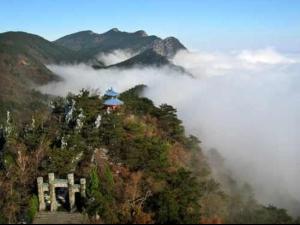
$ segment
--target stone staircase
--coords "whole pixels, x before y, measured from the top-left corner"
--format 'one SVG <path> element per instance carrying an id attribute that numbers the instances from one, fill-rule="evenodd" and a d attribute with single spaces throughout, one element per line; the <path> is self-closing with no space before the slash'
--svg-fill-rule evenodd
<path id="1" fill-rule="evenodd" d="M 87 222 L 87 220 L 85 216 L 79 213 L 58 212 L 57 212 L 42 212 L 38 213 L 33 222 L 33 224 L 86 224 Z"/>

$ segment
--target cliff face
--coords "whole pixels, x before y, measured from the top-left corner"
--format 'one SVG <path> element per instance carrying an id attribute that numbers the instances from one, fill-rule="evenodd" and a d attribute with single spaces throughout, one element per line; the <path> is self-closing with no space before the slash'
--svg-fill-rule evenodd
<path id="1" fill-rule="evenodd" d="M 186 49 L 177 39 L 173 37 L 170 37 L 163 40 L 155 41 L 152 48 L 153 48 L 154 51 L 163 56 L 165 56 L 169 58 L 173 57 L 178 51 L 182 50 L 186 50 Z"/>

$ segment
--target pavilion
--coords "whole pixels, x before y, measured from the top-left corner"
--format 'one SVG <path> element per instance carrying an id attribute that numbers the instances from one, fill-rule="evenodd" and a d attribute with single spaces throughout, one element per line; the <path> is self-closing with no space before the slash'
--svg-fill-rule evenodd
<path id="1" fill-rule="evenodd" d="M 112 89 L 114 88 L 111 88 L 107 90 L 105 94 L 105 96 L 113 98 L 115 98 L 119 96 L 119 93 L 116 92 Z"/>
<path id="2" fill-rule="evenodd" d="M 108 111 L 109 110 L 115 110 L 117 109 L 124 104 L 124 102 L 118 99 L 119 93 L 115 92 L 112 87 L 111 89 L 110 87 L 110 89 L 106 91 L 105 96 L 107 98 L 104 102 L 104 104 Z"/>

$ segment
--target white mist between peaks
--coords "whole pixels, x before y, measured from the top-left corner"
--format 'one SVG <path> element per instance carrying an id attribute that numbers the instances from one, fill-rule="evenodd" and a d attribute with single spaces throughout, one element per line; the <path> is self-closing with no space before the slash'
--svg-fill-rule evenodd
<path id="1" fill-rule="evenodd" d="M 146 96 L 153 100 L 156 105 L 167 103 L 172 105 L 178 109 L 178 115 L 183 121 L 188 133 L 198 136 L 203 143 L 204 149 L 216 148 L 226 158 L 228 166 L 239 180 L 250 183 L 255 189 L 256 194 L 259 200 L 265 203 L 270 203 L 284 207 L 289 207 L 288 203 L 283 203 L 278 196 L 288 196 L 292 199 L 300 200 L 300 163 L 300 134 L 299 130 L 300 122 L 300 65 L 298 56 L 282 54 L 271 48 L 259 50 L 246 50 L 237 52 L 219 53 L 179 52 L 171 62 L 184 68 L 195 77 L 173 70 L 170 66 L 159 67 L 136 67 L 129 69 L 120 69 L 114 68 L 102 70 L 95 70 L 88 65 L 83 64 L 73 65 L 48 65 L 50 70 L 62 77 L 64 81 L 47 85 L 40 88 L 44 93 L 56 94 L 64 96 L 69 92 L 79 92 L 82 88 L 97 89 L 102 93 L 109 87 L 114 87 L 117 91 L 121 92 L 141 83 L 148 86 L 145 92 Z M 113 60 L 107 59 L 110 63 L 122 61 L 127 53 L 113 52 Z"/>

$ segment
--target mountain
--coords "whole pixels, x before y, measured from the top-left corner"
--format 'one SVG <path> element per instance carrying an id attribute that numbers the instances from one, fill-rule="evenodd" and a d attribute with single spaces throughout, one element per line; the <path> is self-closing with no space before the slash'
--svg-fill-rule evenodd
<path id="1" fill-rule="evenodd" d="M 0 34 L 0 53 L 12 54 L 13 55 L 20 54 L 24 55 L 30 59 L 45 64 L 64 62 L 68 62 L 71 60 L 75 60 L 75 55 L 74 51 L 68 49 L 51 42 L 41 37 L 36 35 L 23 32 L 8 32 Z"/>
<path id="2" fill-rule="evenodd" d="M 91 223 L 163 223 L 173 223 L 177 224 L 194 223 L 208 224 L 212 223 L 299 224 L 283 209 L 278 209 L 273 206 L 264 206 L 257 202 L 249 185 L 242 185 L 236 181 L 221 167 L 222 176 L 228 185 L 228 192 L 211 176 L 212 169 L 201 149 L 200 142 L 195 136 L 187 136 L 181 120 L 177 116 L 177 110 L 169 105 L 155 106 L 153 102 L 142 95 L 146 87 L 141 85 L 120 94 L 119 98 L 123 101 L 124 105 L 108 113 L 104 103 L 106 98 L 84 90 L 79 95 L 71 94 L 67 97 L 54 99 L 33 89 L 37 86 L 61 79 L 47 68 L 46 64 L 57 63 L 68 63 L 93 60 L 99 52 L 108 52 L 118 49 L 130 49 L 140 53 L 122 62 L 108 67 L 129 67 L 137 65 L 166 66 L 173 66 L 169 60 L 177 51 L 185 48 L 176 38 L 161 39 L 155 36 L 148 36 L 143 30 L 132 33 L 121 32 L 115 28 L 101 35 L 90 32 L 81 32 L 64 39 L 64 45 L 57 43 L 63 41 L 50 42 L 39 36 L 22 32 L 11 32 L 0 34 L 0 205 L 0 223 L 30 223 L 38 211 L 38 200 L 36 186 L 36 178 L 53 171 L 58 178 L 66 177 L 70 173 L 75 173 L 76 178 L 87 178 L 87 194 L 85 199 L 76 198 L 78 210 L 84 211 Z M 6 119 L 6 109 L 11 111 L 11 118 Z M 61 210 L 68 210 L 68 206 L 61 204 Z M 46 106 L 50 99 L 53 101 L 50 108 Z M 217 163 L 219 157 L 213 157 Z"/>
<path id="3" fill-rule="evenodd" d="M 0 91 L 0 123 L 4 120 L 7 109 L 17 112 L 24 111 L 24 114 L 29 111 L 41 108 L 45 103 L 46 96 L 42 95 L 33 89 L 40 85 L 59 80 L 60 78 L 49 70 L 46 65 L 51 64 L 82 62 L 88 62 L 98 69 L 114 67 L 131 67 L 135 65 L 141 65 L 160 66 L 169 65 L 175 69 L 184 70 L 175 66 L 168 59 L 175 55 L 177 51 L 187 49 L 176 38 L 172 37 L 162 39 L 153 35 L 149 35 L 144 31 L 140 30 L 132 33 L 119 31 L 118 29 L 114 28 L 102 34 L 97 34 L 91 31 L 84 31 L 68 35 L 57 40 L 58 41 L 51 42 L 39 36 L 23 32 L 8 32 L 0 34 Z M 106 67 L 104 63 L 98 60 L 96 56 L 100 53 L 107 53 L 116 50 L 129 50 L 136 53 L 133 57 L 117 64 Z"/>
<path id="4" fill-rule="evenodd" d="M 147 86 L 140 85 L 122 93 L 119 97 L 125 104 L 109 113 L 104 104 L 106 97 L 96 95 L 84 90 L 78 95 L 71 94 L 66 98 L 54 100 L 48 115 L 39 112 L 34 115 L 34 122 L 26 122 L 18 129 L 10 119 L 5 125 L 5 130 L 4 141 L 0 139 L 0 224 L 30 224 L 34 218 L 51 221 L 67 220 L 60 212 L 71 211 L 68 203 L 68 189 L 58 188 L 58 212 L 51 213 L 39 212 L 38 191 L 36 187 L 37 177 L 44 177 L 47 183 L 47 174 L 50 172 L 55 174 L 56 179 L 66 178 L 70 173 L 74 173 L 76 184 L 81 177 L 86 179 L 86 194 L 75 198 L 76 208 L 73 208 L 67 219 L 75 223 L 84 216 L 85 223 L 98 224 L 289 224 L 299 224 L 283 209 L 259 204 L 255 199 L 251 187 L 247 185 L 241 186 L 229 174 L 220 171 L 228 182 L 229 193 L 225 192 L 223 186 L 213 178 L 210 165 L 200 146 L 200 141 L 194 136 L 187 136 L 182 122 L 177 116 L 177 110 L 169 105 L 155 106 L 152 100 L 141 96 Z M 214 153 L 212 155 L 216 163 L 220 157 Z M 45 192 L 45 198 L 49 199 L 49 192 Z M 45 205 L 50 208 L 48 200 Z"/>
<path id="5" fill-rule="evenodd" d="M 194 75 L 187 71 L 183 67 L 175 65 L 166 57 L 159 54 L 155 51 L 153 49 L 149 49 L 131 58 L 119 63 L 108 66 L 104 66 L 100 64 L 96 64 L 93 66 L 95 69 L 99 69 L 120 68 L 131 68 L 135 66 L 139 67 L 148 66 L 156 67 L 167 66 L 175 71 L 179 72 L 188 76 L 194 77 L 192 76 Z"/>
<path id="6" fill-rule="evenodd" d="M 155 51 L 152 49 L 148 49 L 137 55 L 131 58 L 124 61 L 107 67 L 107 68 L 116 67 L 122 67 L 126 68 L 138 65 L 139 66 L 146 66 L 144 65 L 151 66 L 161 66 L 169 64 L 171 64 L 169 60 L 166 57 L 159 54 Z"/>
<path id="7" fill-rule="evenodd" d="M 167 57 L 171 57 L 175 55 L 177 51 L 186 49 L 184 45 L 180 43 L 180 41 L 173 37 L 162 39 L 158 37 L 153 35 L 149 35 L 144 31 L 140 30 L 132 33 L 119 31 L 116 27 L 104 33 L 100 34 L 95 33 L 91 31 L 84 31 L 68 35 L 59 39 L 54 42 L 56 44 L 70 49 L 76 51 L 81 59 L 90 59 L 94 57 L 100 53 L 106 53 L 111 52 L 115 50 L 130 50 L 133 52 L 142 52 L 151 49 L 161 55 Z"/>
<path id="8" fill-rule="evenodd" d="M 46 40 L 39 36 L 22 32 L 8 32 L 0 34 L 0 91 L 1 89 L 0 96 L 0 116 L 2 119 L 7 109 L 18 111 L 29 109 L 35 109 L 38 105 L 42 105 L 41 100 L 41 95 L 32 89 L 38 85 L 45 84 L 49 82 L 59 80 L 59 77 L 52 73 L 45 65 L 50 63 L 69 62 L 74 59 L 74 55 L 73 51 L 57 45 Z"/>
<path id="9" fill-rule="evenodd" d="M 169 37 L 165 39 L 164 40 L 156 41 L 152 47 L 154 51 L 161 55 L 165 56 L 169 58 L 174 56 L 178 51 L 182 50 L 186 50 L 186 48 L 181 44 L 179 40 L 174 37 Z"/>
<path id="10" fill-rule="evenodd" d="M 131 67 L 136 65 L 141 66 L 160 66 L 169 65 L 174 68 L 177 67 L 171 63 L 169 59 L 173 57 L 179 50 L 186 50 L 186 47 L 177 39 L 173 37 L 169 37 L 165 39 L 162 39 L 156 36 L 152 35 L 149 36 L 145 31 L 141 30 L 131 33 L 121 31 L 115 28 L 101 34 L 94 33 L 93 31 L 83 31 L 68 35 L 57 40 L 54 43 L 61 46 L 76 52 L 78 60 L 91 63 L 95 69 L 99 69 L 115 67 Z M 97 59 L 97 55 L 104 53 L 110 53 L 116 50 L 123 50 L 137 53 L 131 58 L 116 64 L 107 66 L 102 62 Z M 181 67 L 180 70 L 184 71 Z"/>

